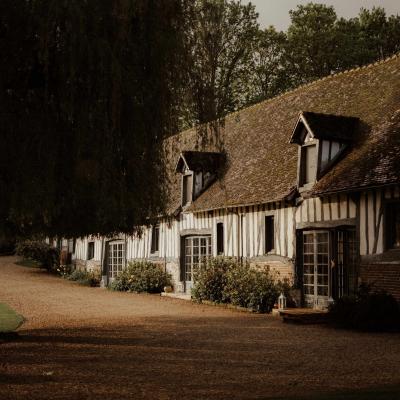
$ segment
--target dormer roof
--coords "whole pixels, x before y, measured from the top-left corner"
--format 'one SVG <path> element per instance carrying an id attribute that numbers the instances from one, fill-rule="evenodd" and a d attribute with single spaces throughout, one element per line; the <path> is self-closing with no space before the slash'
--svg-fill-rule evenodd
<path id="1" fill-rule="evenodd" d="M 223 160 L 223 153 L 212 152 L 190 151 L 182 151 L 178 160 L 175 170 L 177 172 L 181 172 L 185 166 L 188 170 L 195 171 L 199 170 L 204 171 L 216 172 L 221 165 Z"/>
<path id="2" fill-rule="evenodd" d="M 304 111 L 300 113 L 289 143 L 295 143 L 301 145 L 304 139 L 304 127 L 312 137 L 316 139 L 331 140 L 341 142 L 351 142 L 358 127 L 359 122 L 359 118 L 330 114 L 319 113 Z"/>

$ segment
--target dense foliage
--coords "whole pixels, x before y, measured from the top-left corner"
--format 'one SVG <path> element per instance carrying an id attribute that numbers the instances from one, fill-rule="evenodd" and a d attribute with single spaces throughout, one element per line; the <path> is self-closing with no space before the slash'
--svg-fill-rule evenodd
<path id="1" fill-rule="evenodd" d="M 242 108 L 247 105 L 271 97 L 302 84 L 334 73 L 382 59 L 400 51 L 400 16 L 387 16 L 383 8 L 362 9 L 357 17 L 348 19 L 338 17 L 333 7 L 315 3 L 300 5 L 290 12 L 291 23 L 286 32 L 279 32 L 272 26 L 262 30 L 258 25 L 255 7 L 246 1 L 212 0 L 196 0 L 188 34 L 188 47 L 192 57 L 190 61 L 191 70 L 188 76 L 186 107 L 181 118 L 189 125 L 210 121 L 223 117 L 229 112 Z"/>
<path id="2" fill-rule="evenodd" d="M 2 56 L 0 67 L 0 127 L 1 131 L 0 164 L 0 229 L 26 235 L 37 230 L 51 235 L 78 236 L 90 233 L 105 233 L 131 231 L 149 216 L 158 214 L 163 204 L 162 170 L 160 162 L 159 145 L 163 136 L 177 129 L 175 107 L 180 98 L 175 92 L 180 86 L 180 63 L 183 56 L 183 42 L 181 38 L 185 29 L 184 0 L 1 0 L 0 5 L 0 52 Z"/>
<path id="3" fill-rule="evenodd" d="M 53 247 L 47 244 L 41 240 L 25 240 L 17 243 L 16 250 L 17 255 L 19 255 L 27 259 L 31 259 L 37 262 L 49 271 L 55 271 L 59 265 L 60 256 L 59 249 Z"/>
<path id="4" fill-rule="evenodd" d="M 160 149 L 163 137 L 190 126 L 221 119 L 230 112 L 328 74 L 384 58 L 400 50 L 400 16 L 386 16 L 384 9 L 361 10 L 359 16 L 348 20 L 337 17 L 333 8 L 318 4 L 301 5 L 290 12 L 291 24 L 286 32 L 277 32 L 272 26 L 263 31 L 259 28 L 255 7 L 246 1 L 231 0 L 1 0 L 0 5 L 0 51 L 3 61 L 0 65 L 0 232 L 9 236 L 28 235 L 37 232 L 53 236 L 77 237 L 88 234 L 130 233 L 150 216 L 160 215 L 165 204 L 164 171 Z"/>
<path id="5" fill-rule="evenodd" d="M 195 271 L 194 278 L 195 284 L 192 290 L 192 297 L 198 301 L 206 300 L 219 303 L 226 302 L 226 299 L 224 295 L 224 290 L 227 284 L 227 277 L 228 271 L 234 269 L 237 263 L 237 260 L 233 258 L 215 257 L 216 258 L 211 258 L 205 261 L 197 271 Z"/>
<path id="6" fill-rule="evenodd" d="M 339 299 L 331 306 L 329 311 L 332 321 L 339 326 L 353 329 L 369 331 L 383 331 L 400 329 L 400 307 L 393 296 L 383 291 L 374 291 L 370 286 L 361 286 L 355 296 L 345 296 Z"/>
<path id="7" fill-rule="evenodd" d="M 165 286 L 171 286 L 171 278 L 169 274 L 163 271 L 161 266 L 151 262 L 144 261 L 142 262 L 130 262 L 125 270 L 124 269 L 112 283 L 111 286 L 111 290 L 135 292 L 161 293 Z"/>
<path id="8" fill-rule="evenodd" d="M 195 300 L 200 302 L 204 300 L 222 303 L 227 303 L 251 309 L 256 312 L 267 313 L 271 312 L 280 292 L 281 284 L 268 268 L 256 267 L 252 267 L 247 263 L 238 263 L 235 259 L 218 257 L 206 260 L 195 273 L 192 295 Z"/>

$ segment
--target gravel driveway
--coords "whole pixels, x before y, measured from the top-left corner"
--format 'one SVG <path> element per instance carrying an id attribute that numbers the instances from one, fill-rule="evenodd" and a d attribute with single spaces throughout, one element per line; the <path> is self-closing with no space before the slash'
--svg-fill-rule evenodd
<path id="1" fill-rule="evenodd" d="M 400 336 L 396 334 L 362 334 L 316 326 L 285 325 L 276 317 L 251 314 L 151 295 L 138 295 L 112 292 L 98 288 L 87 288 L 48 274 L 38 269 L 14 265 L 14 257 L 2 257 L 0 261 L 0 302 L 5 302 L 28 319 L 16 340 L 0 343 L 0 399 L 242 399 L 287 398 L 309 397 L 321 393 L 333 393 L 334 398 L 357 398 L 336 394 L 359 389 L 366 392 L 376 390 L 389 396 L 376 398 L 396 398 L 400 384 Z"/>

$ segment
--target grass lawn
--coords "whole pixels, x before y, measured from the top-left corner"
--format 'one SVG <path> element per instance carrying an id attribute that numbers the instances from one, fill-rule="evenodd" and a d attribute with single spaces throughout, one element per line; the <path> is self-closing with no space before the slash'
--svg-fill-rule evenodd
<path id="1" fill-rule="evenodd" d="M 16 261 L 15 264 L 20 266 L 32 268 L 42 268 L 41 264 L 36 261 L 29 259 L 24 259 L 20 261 Z"/>
<path id="2" fill-rule="evenodd" d="M 13 310 L 6 304 L 0 302 L 0 333 L 6 333 L 14 331 L 20 326 L 21 326 L 24 321 L 24 317 L 18 314 Z"/>

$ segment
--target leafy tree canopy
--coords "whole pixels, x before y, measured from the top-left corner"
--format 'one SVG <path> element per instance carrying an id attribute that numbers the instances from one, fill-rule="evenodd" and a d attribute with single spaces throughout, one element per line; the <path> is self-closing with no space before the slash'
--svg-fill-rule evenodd
<path id="1" fill-rule="evenodd" d="M 165 136 L 191 126 L 222 119 L 228 113 L 326 75 L 384 58 L 400 50 L 400 16 L 387 16 L 382 8 L 362 9 L 357 17 L 350 19 L 338 18 L 333 7 L 314 3 L 299 6 L 290 12 L 291 24 L 286 32 L 278 32 L 273 26 L 261 31 L 258 25 L 255 7 L 246 1 L 229 0 L 1 0 L 0 5 L 0 50 L 2 57 L 0 68 L 0 232 L 24 235 L 39 233 L 71 237 L 98 233 L 129 232 L 163 212 L 165 194 L 161 143 Z"/>
<path id="2" fill-rule="evenodd" d="M 2 0 L 0 4 L 0 50 L 2 57 L 0 68 L 0 123 L 1 135 L 0 158 L 0 230 L 22 234 L 40 232 L 70 236 L 77 236 L 89 233 L 104 233 L 132 231 L 134 226 L 144 222 L 149 215 L 156 215 L 162 210 L 163 200 L 162 171 L 160 167 L 159 144 L 164 134 L 177 129 L 174 110 L 179 97 L 175 94 L 181 83 L 180 64 L 183 59 L 184 44 L 182 37 L 186 23 L 184 2 L 179 0 Z"/>

